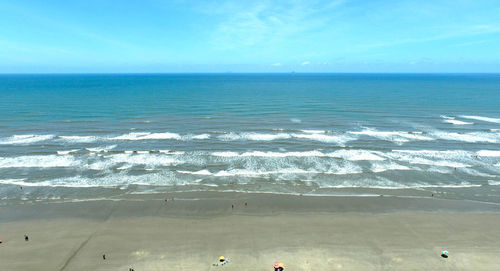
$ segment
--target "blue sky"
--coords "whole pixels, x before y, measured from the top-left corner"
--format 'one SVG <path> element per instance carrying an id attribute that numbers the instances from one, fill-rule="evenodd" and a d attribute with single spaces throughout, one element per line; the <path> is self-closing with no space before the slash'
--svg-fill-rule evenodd
<path id="1" fill-rule="evenodd" d="M 500 5 L 499 1 L 433 0 L 398 1 L 358 0 L 335 0 L 331 1 L 297 0 L 280 1 L 274 0 L 225 1 L 221 0 L 194 1 L 174 0 L 111 1 L 101 0 L 69 1 L 65 0 L 0 0 L 0 73 L 103 72 L 342 72 L 500 72 Z"/>

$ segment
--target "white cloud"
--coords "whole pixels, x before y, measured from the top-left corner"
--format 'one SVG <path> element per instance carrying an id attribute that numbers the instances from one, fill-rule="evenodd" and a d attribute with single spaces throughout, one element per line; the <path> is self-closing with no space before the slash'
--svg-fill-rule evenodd
<path id="1" fill-rule="evenodd" d="M 309 61 L 305 61 L 300 64 L 303 66 L 308 65 L 311 63 Z"/>
<path id="2" fill-rule="evenodd" d="M 318 0 L 275 1 L 257 0 L 255 1 L 224 1 L 220 2 L 214 7 L 207 9 L 212 10 L 222 19 L 212 34 L 212 43 L 216 49 L 233 49 L 242 47 L 261 46 L 266 46 L 270 44 L 279 44 L 284 42 L 292 36 L 307 32 L 313 29 L 322 29 L 331 19 L 331 14 L 325 14 L 325 10 L 331 10 L 339 8 L 344 2 L 344 0 L 339 0 L 328 3 Z"/>
<path id="3" fill-rule="evenodd" d="M 274 66 L 281 66 L 283 65 L 279 62 L 277 62 L 270 65 Z"/>

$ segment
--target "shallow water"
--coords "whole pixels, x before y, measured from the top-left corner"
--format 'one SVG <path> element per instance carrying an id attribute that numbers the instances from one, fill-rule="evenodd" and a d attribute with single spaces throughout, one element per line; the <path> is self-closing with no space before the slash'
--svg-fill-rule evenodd
<path id="1" fill-rule="evenodd" d="M 289 74 L 270 75 L 242 74 L 178 75 L 0 75 L 0 200 L 43 200 L 108 198 L 133 193 L 149 193 L 173 191 L 240 191 L 324 195 L 364 195 L 437 196 L 447 198 L 500 202 L 500 75 L 419 75 Z"/>

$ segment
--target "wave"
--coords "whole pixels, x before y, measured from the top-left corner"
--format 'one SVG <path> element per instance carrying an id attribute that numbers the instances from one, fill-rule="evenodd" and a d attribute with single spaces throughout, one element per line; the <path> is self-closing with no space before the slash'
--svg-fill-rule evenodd
<path id="1" fill-rule="evenodd" d="M 211 135 L 204 133 L 205 134 L 194 135 L 190 134 L 181 136 L 180 134 L 168 132 L 159 133 L 141 132 L 134 132 L 126 134 L 120 136 L 112 137 L 108 138 L 108 140 L 126 140 L 130 141 L 149 140 L 198 140 L 209 139 Z"/>
<path id="2" fill-rule="evenodd" d="M 463 115 L 461 117 L 463 118 L 477 120 L 486 122 L 499 123 L 500 123 L 500 118 L 495 118 L 479 116 Z"/>
<path id="3" fill-rule="evenodd" d="M 353 140 L 354 138 L 347 136 L 340 136 L 323 134 L 313 133 L 311 134 L 292 134 L 293 138 L 306 139 L 316 141 L 318 141 L 328 143 L 337 143 L 342 145 L 349 141 Z"/>
<path id="4" fill-rule="evenodd" d="M 481 187 L 481 184 L 474 184 L 469 182 L 453 183 L 443 183 L 431 184 L 423 182 L 419 182 L 411 184 L 404 184 L 400 183 L 381 177 L 376 178 L 356 180 L 343 181 L 342 183 L 334 184 L 328 184 L 320 183 L 320 188 L 335 188 L 339 189 L 352 188 L 358 188 L 381 189 L 391 190 L 410 189 L 440 188 L 464 188 Z"/>
<path id="5" fill-rule="evenodd" d="M 491 157 L 500 157 L 500 151 L 496 150 L 481 150 L 476 152 L 478 156 Z"/>
<path id="6" fill-rule="evenodd" d="M 319 134 L 326 133 L 329 131 L 321 130 L 299 130 L 304 133 L 315 134 Z"/>
<path id="7" fill-rule="evenodd" d="M 318 133 L 314 132 L 306 133 L 302 134 L 296 133 L 288 134 L 290 133 L 285 133 L 267 134 L 250 132 L 238 133 L 234 133 L 232 132 L 218 136 L 219 139 L 225 141 L 247 140 L 256 141 L 270 141 L 282 139 L 288 139 L 292 138 L 299 139 L 304 139 L 323 142 L 328 143 L 334 143 L 343 144 L 349 141 L 353 140 L 353 138 L 348 136 L 336 135 L 331 135 L 322 133 Z"/>
<path id="8" fill-rule="evenodd" d="M 458 120 L 450 119 L 446 119 L 442 122 L 449 123 L 455 125 L 471 125 L 475 123 L 472 122 L 466 122 Z"/>
<path id="9" fill-rule="evenodd" d="M 134 132 L 130 133 L 119 136 L 108 138 L 110 140 L 129 140 L 133 141 L 138 140 L 149 140 L 168 139 L 173 139 L 180 140 L 181 138 L 180 134 L 165 132 L 167 133 L 160 133 L 140 132 Z"/>
<path id="10" fill-rule="evenodd" d="M 361 168 L 357 167 L 350 167 L 346 168 L 339 168 L 335 171 L 308 170 L 297 168 L 284 168 L 273 170 L 258 170 L 240 169 L 222 170 L 212 174 L 213 176 L 218 177 L 244 176 L 249 176 L 276 175 L 285 175 L 289 174 L 294 175 L 298 174 L 301 175 L 308 175 L 312 174 L 316 175 L 319 174 L 336 175 L 357 174 L 362 173 Z"/>
<path id="11" fill-rule="evenodd" d="M 55 137 L 55 135 L 40 135 L 31 134 L 27 135 L 14 135 L 10 137 L 6 138 L 0 139 L 0 145 L 14 145 L 21 144 L 19 145 L 26 144 L 36 143 L 39 142 L 49 140 Z"/>
<path id="12" fill-rule="evenodd" d="M 388 171 L 393 170 L 412 170 L 412 169 L 406 166 L 401 165 L 396 163 L 390 162 L 392 163 L 376 163 L 372 164 L 371 169 L 371 171 L 376 173 Z"/>
<path id="13" fill-rule="evenodd" d="M 488 185 L 494 186 L 499 185 L 500 185 L 500 181 L 490 180 L 488 180 Z"/>
<path id="14" fill-rule="evenodd" d="M 0 179 L 0 184 L 11 185 L 16 185 L 29 187 L 27 186 L 39 186 L 35 183 L 29 182 L 25 182 L 26 179 Z"/>
<path id="15" fill-rule="evenodd" d="M 472 153 L 465 151 L 445 151 L 423 150 L 393 150 L 392 152 L 383 154 L 392 160 L 404 161 L 410 164 L 418 164 L 443 167 L 462 168 L 471 167 L 471 165 L 463 163 L 466 161 L 470 161 L 472 157 Z"/>
<path id="16" fill-rule="evenodd" d="M 452 116 L 441 115 L 440 117 L 444 119 L 448 119 L 452 120 L 456 118 Z"/>
<path id="17" fill-rule="evenodd" d="M 318 151 L 295 152 L 267 152 L 257 151 L 254 151 L 250 152 L 241 153 L 233 152 L 214 152 L 210 154 L 214 156 L 225 157 L 274 157 L 278 158 L 291 157 L 326 157 L 326 155 L 325 154 Z"/>
<path id="18" fill-rule="evenodd" d="M 225 157 L 265 157 L 274 158 L 297 157 L 319 157 L 340 158 L 351 161 L 359 161 L 363 160 L 370 161 L 368 160 L 381 161 L 386 159 L 378 155 L 383 153 L 379 152 L 362 150 L 339 150 L 334 152 L 328 153 L 323 153 L 319 151 L 315 150 L 316 151 L 294 152 L 269 152 L 255 151 L 242 153 L 232 152 L 214 152 L 210 154 L 214 156 Z"/>
<path id="19" fill-rule="evenodd" d="M 225 141 L 245 140 L 262 141 L 270 141 L 280 139 L 287 139 L 291 137 L 289 134 L 284 133 L 272 134 L 250 133 L 236 133 L 230 132 L 232 133 L 225 134 L 218 136 L 219 139 Z"/>
<path id="20" fill-rule="evenodd" d="M 493 143 L 498 143 L 500 138 L 499 135 L 488 133 L 481 132 L 461 133 L 451 132 L 435 131 L 430 133 L 437 138 L 444 140 L 456 141 L 460 141 L 472 143 L 480 142 Z"/>
<path id="21" fill-rule="evenodd" d="M 57 151 L 57 154 L 61 155 L 65 155 L 76 152 L 79 150 L 77 149 L 72 149 L 74 150 Z"/>
<path id="22" fill-rule="evenodd" d="M 420 132 L 393 131 L 379 131 L 375 129 L 370 128 L 366 128 L 361 131 L 349 131 L 348 133 L 355 135 L 362 135 L 376 138 L 387 141 L 393 142 L 397 144 L 400 144 L 412 141 L 430 141 L 435 139 L 424 135 Z"/>
<path id="23" fill-rule="evenodd" d="M 113 149 L 118 145 L 112 145 L 108 146 L 98 147 L 90 148 L 86 148 L 87 151 L 92 152 L 108 152 L 108 151 Z"/>
<path id="24" fill-rule="evenodd" d="M 0 168 L 40 168 L 63 167 L 71 167 L 80 165 L 80 161 L 76 160 L 71 156 L 49 155 L 43 156 L 29 156 L 9 157 L 0 159 Z"/>
<path id="25" fill-rule="evenodd" d="M 209 171 L 207 170 L 201 170 L 193 172 L 191 171 L 184 171 L 178 170 L 177 172 L 185 174 L 202 175 L 212 175 L 214 174 Z"/>
<path id="26" fill-rule="evenodd" d="M 160 166 L 166 166 L 183 163 L 185 162 L 173 158 L 170 156 L 159 154 L 127 154 L 115 154 L 107 156 L 106 157 L 111 163 L 116 164 L 122 163 L 129 164 L 137 165 Z"/>
<path id="27" fill-rule="evenodd" d="M 363 150 L 340 150 L 327 154 L 328 157 L 342 158 L 343 159 L 351 161 L 382 161 L 387 159 L 382 157 L 381 158 L 382 153 L 380 152 L 371 151 Z"/>
<path id="28" fill-rule="evenodd" d="M 90 143 L 95 142 L 100 139 L 99 138 L 95 136 L 58 136 L 57 138 L 60 140 L 65 141 L 71 143 Z"/>
<path id="29" fill-rule="evenodd" d="M 158 150 L 159 153 L 174 155 L 182 155 L 186 153 L 183 151 L 179 151 L 163 150 Z"/>

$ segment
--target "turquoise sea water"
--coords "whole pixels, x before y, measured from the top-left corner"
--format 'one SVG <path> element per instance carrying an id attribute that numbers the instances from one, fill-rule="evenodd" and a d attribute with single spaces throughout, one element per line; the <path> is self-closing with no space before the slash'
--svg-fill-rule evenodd
<path id="1" fill-rule="evenodd" d="M 119 197 L 130 193 L 162 193 L 170 191 L 236 191 L 286 193 L 313 195 L 374 195 L 435 196 L 450 198 L 500 202 L 500 75 L 422 75 L 388 74 L 193 74 L 152 75 L 0 75 L 0 197 L 3 201 L 72 200 Z"/>

